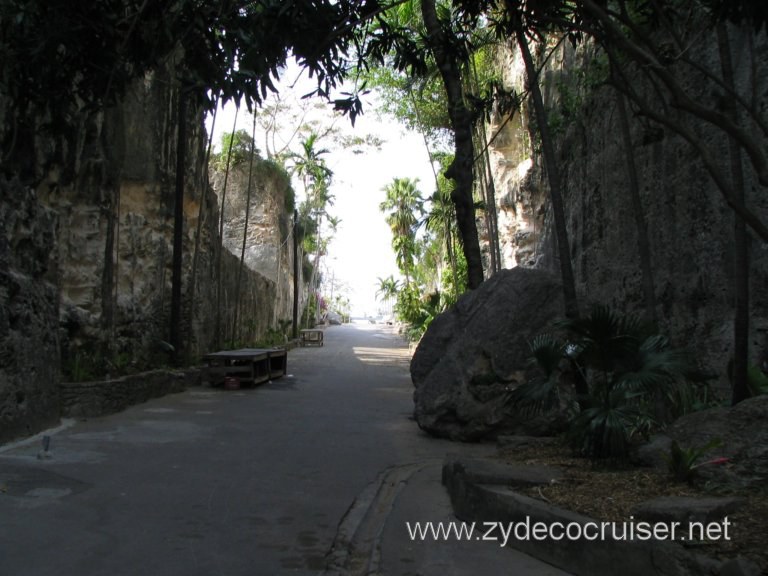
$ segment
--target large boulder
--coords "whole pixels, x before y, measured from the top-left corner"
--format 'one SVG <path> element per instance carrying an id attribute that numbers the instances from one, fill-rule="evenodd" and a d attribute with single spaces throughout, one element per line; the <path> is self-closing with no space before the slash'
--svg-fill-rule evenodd
<path id="1" fill-rule="evenodd" d="M 718 440 L 722 444 L 703 455 L 701 460 L 706 461 L 722 457 L 731 459 L 726 465 L 704 465 L 697 469 L 699 476 L 711 484 L 731 487 L 735 489 L 753 486 L 764 486 L 768 479 L 768 395 L 762 395 L 744 401 L 732 407 L 718 407 L 692 413 L 678 419 L 668 431 L 669 436 L 685 449 L 702 447 L 712 440 Z"/>
<path id="2" fill-rule="evenodd" d="M 418 345 L 411 362 L 411 375 L 414 386 L 415 417 L 420 427 L 434 435 L 462 441 L 473 441 L 503 433 L 525 433 L 531 435 L 542 435 L 551 431 L 551 419 L 522 419 L 510 405 L 508 392 L 526 379 L 530 355 L 529 342 L 533 336 L 550 328 L 553 322 L 562 316 L 563 306 L 561 283 L 553 275 L 542 270 L 516 268 L 499 272 L 476 289 L 461 297 L 455 306 L 434 319 Z"/>

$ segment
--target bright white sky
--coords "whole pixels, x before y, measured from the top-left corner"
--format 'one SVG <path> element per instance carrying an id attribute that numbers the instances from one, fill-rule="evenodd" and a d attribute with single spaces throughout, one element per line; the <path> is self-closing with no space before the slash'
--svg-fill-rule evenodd
<path id="1" fill-rule="evenodd" d="M 340 290 L 348 296 L 352 305 L 352 315 L 359 316 L 376 314 L 380 304 L 376 301 L 377 279 L 391 275 L 399 276 L 391 246 L 391 234 L 378 205 L 386 198 L 382 189 L 396 177 L 418 179 L 421 192 L 425 199 L 433 192 L 434 178 L 425 147 L 420 135 L 407 131 L 392 120 L 378 119 L 371 103 L 366 103 L 364 115 L 357 118 L 354 130 L 346 117 L 336 123 L 343 131 L 362 136 L 371 133 L 385 141 L 380 150 L 368 149 L 362 154 L 353 154 L 351 150 L 334 149 L 333 141 L 318 141 L 318 147 L 332 149 L 326 158 L 329 167 L 334 173 L 331 189 L 335 204 L 327 209 L 330 214 L 342 220 L 321 266 L 326 284 L 333 280 L 336 293 Z M 231 131 L 234 118 L 234 107 L 228 107 L 217 115 L 214 142 L 219 143 L 222 131 Z M 238 116 L 237 129 L 252 130 L 252 116 L 241 110 Z M 302 185 L 294 178 L 294 187 L 300 200 L 303 194 Z M 295 140 L 290 147 L 293 151 L 300 152 L 299 140 Z M 256 146 L 264 139 L 257 126 Z M 328 107 L 327 118 L 332 119 L 332 112 Z M 299 90 L 299 97 L 310 90 Z M 280 95 L 286 99 L 284 90 Z"/>

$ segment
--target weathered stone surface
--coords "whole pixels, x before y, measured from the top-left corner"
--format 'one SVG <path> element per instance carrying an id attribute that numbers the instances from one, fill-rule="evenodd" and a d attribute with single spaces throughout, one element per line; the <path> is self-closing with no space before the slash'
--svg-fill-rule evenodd
<path id="1" fill-rule="evenodd" d="M 714 375 L 722 395 L 728 395 L 727 365 L 733 353 L 733 214 L 689 144 L 669 130 L 664 130 L 630 114 L 632 153 L 639 178 L 641 199 L 649 242 L 660 328 L 678 346 L 688 346 L 705 372 Z M 630 199 L 627 171 L 615 91 L 606 86 L 582 97 L 579 107 L 566 116 L 564 102 L 573 103 L 575 94 L 583 94 L 582 74 L 594 72 L 590 45 L 586 43 L 577 50 L 565 44 L 548 54 L 541 77 L 546 104 L 560 124 L 556 131 L 557 165 L 561 175 L 569 241 L 577 289 L 590 300 L 615 305 L 619 310 L 642 311 L 644 302 L 638 247 L 638 229 Z M 488 128 L 494 138 L 491 149 L 504 267 L 535 266 L 558 272 L 558 253 L 546 173 L 536 145 L 536 124 L 529 106 L 513 118 L 500 113 Z M 760 106 L 767 106 L 768 76 L 751 77 L 749 61 L 764 66 L 768 56 L 766 37 L 756 38 L 752 49 L 746 33 L 734 27 L 732 44 L 736 83 L 745 94 L 759 94 Z M 768 249 L 751 250 L 750 359 L 760 356 L 758 329 L 768 324 Z M 694 100 L 716 111 L 720 91 L 696 72 L 675 69 L 677 79 Z M 720 65 L 716 38 L 705 33 L 689 47 L 693 61 L 719 73 Z M 707 124 L 686 118 L 715 158 L 728 158 L 727 137 Z M 524 67 L 517 52 L 507 52 L 499 67 L 507 85 L 520 94 L 525 90 Z M 764 222 L 768 221 L 768 196 L 756 181 L 752 170 L 747 170 L 745 187 L 749 208 Z M 726 162 L 722 162 L 725 178 L 730 179 Z"/>
<path id="2" fill-rule="evenodd" d="M 250 204 L 246 228 L 246 210 L 249 204 L 248 177 L 250 172 L 248 161 L 231 168 L 227 180 L 227 190 L 223 191 L 225 172 L 214 171 L 211 176 L 211 184 L 220 203 L 224 198 L 224 215 L 223 246 L 239 261 L 242 252 L 245 270 L 257 273 L 274 286 L 274 297 L 269 300 L 273 310 L 269 317 L 267 325 L 258 329 L 262 332 L 276 321 L 291 318 L 292 313 L 293 268 L 291 236 L 292 214 L 287 211 L 286 201 L 290 193 L 290 177 L 275 165 L 260 159 L 256 159 L 251 177 Z M 243 241 L 246 249 L 243 254 Z"/>
<path id="3" fill-rule="evenodd" d="M 102 110 L 81 110 L 68 121 L 72 128 L 55 136 L 42 129 L 30 165 L 35 169 L 23 175 L 31 185 L 7 190 L 4 183 L 0 202 L 0 441 L 39 431 L 59 418 L 58 385 L 62 369 L 70 380 L 88 380 L 124 369 L 149 369 L 167 361 L 170 319 L 177 138 L 179 121 L 187 123 L 182 236 L 182 294 L 180 359 L 194 363 L 205 353 L 229 340 L 254 342 L 287 316 L 292 304 L 292 255 L 283 189 L 271 189 L 272 179 L 257 180 L 255 186 L 261 194 L 250 220 L 261 232 L 273 228 L 275 237 L 256 259 L 248 257 L 241 273 L 239 256 L 220 248 L 219 203 L 207 180 L 203 110 L 190 105 L 186 119 L 178 117 L 178 78 L 172 58 L 135 83 L 115 106 Z M 248 267 L 249 262 L 266 269 Z"/>
<path id="4" fill-rule="evenodd" d="M 447 456 L 444 466 L 444 480 L 449 474 L 461 473 L 470 481 L 480 484 L 491 484 L 516 487 L 523 487 L 539 485 L 546 485 L 561 480 L 563 475 L 562 470 L 548 466 L 534 466 L 505 462 L 492 458 L 463 458 L 452 454 Z"/>
<path id="5" fill-rule="evenodd" d="M 697 471 L 699 476 L 705 480 L 738 486 L 763 485 L 768 481 L 768 394 L 746 400 L 733 407 L 719 407 L 689 414 L 677 420 L 667 433 L 683 448 L 703 446 L 712 440 L 719 440 L 723 444 L 704 455 L 703 460 L 725 457 L 731 458 L 727 465 L 701 466 Z"/>
<path id="6" fill-rule="evenodd" d="M 759 576 L 763 573 L 758 565 L 747 558 L 741 556 L 725 561 L 720 568 L 719 576 Z"/>
<path id="7" fill-rule="evenodd" d="M 534 447 L 542 447 L 552 445 L 558 440 L 553 437 L 514 435 L 500 435 L 497 439 L 497 444 L 498 448 L 506 453 L 514 453 L 515 450 Z"/>
<path id="8" fill-rule="evenodd" d="M 666 459 L 670 453 L 672 443 L 672 439 L 663 434 L 658 434 L 651 437 L 650 441 L 639 446 L 630 455 L 632 461 L 634 465 L 661 469 L 667 467 L 668 463 Z"/>
<path id="9" fill-rule="evenodd" d="M 65 382 L 61 384 L 62 410 L 63 415 L 73 417 L 95 417 L 121 411 L 130 406 L 148 401 L 149 399 L 183 391 L 189 386 L 199 383 L 199 371 L 194 369 L 187 371 L 160 370 L 127 376 L 118 379 L 88 382 Z"/>
<path id="10" fill-rule="evenodd" d="M 0 178 L 0 443 L 27 434 L 33 433 L 56 422 L 59 416 L 58 293 L 55 283 L 55 214 L 41 205 L 33 191 L 14 181 L 10 182 Z"/>
<path id="11" fill-rule="evenodd" d="M 485 282 L 477 289 L 463 296 L 456 305 L 433 321 L 416 349 L 411 362 L 411 376 L 414 384 L 415 417 L 420 427 L 433 434 L 457 440 L 471 441 L 504 432 L 531 432 L 526 426 L 526 420 L 514 412 L 509 403 L 509 392 L 515 386 L 525 381 L 530 354 L 529 342 L 532 337 L 550 327 L 552 322 L 562 314 L 562 292 L 559 282 L 547 272 L 520 268 L 502 271 Z M 553 422 L 537 419 L 530 422 L 535 434 L 551 432 Z"/>
<path id="12" fill-rule="evenodd" d="M 690 522 L 708 523 L 713 522 L 722 522 L 725 517 L 734 512 L 744 503 L 743 499 L 732 497 L 702 497 L 698 498 L 678 496 L 664 496 L 640 503 L 632 508 L 631 513 L 634 517 L 645 521 L 666 523 L 677 522 L 683 527 Z"/>

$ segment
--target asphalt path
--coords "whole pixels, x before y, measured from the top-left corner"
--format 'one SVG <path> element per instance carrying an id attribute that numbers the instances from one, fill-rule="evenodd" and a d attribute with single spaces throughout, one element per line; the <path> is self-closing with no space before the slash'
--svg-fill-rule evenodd
<path id="1" fill-rule="evenodd" d="M 496 572 L 482 566 L 505 566 L 503 573 L 559 574 L 522 556 L 516 560 L 524 571 L 510 572 L 513 551 L 477 544 L 410 542 L 404 522 L 449 520 L 451 511 L 439 482 L 440 464 L 448 452 L 491 453 L 493 446 L 455 444 L 424 435 L 412 420 L 412 387 L 408 372 L 409 348 L 391 327 L 363 323 L 326 328 L 324 346 L 289 350 L 287 376 L 254 388 L 235 391 L 198 387 L 135 406 L 119 414 L 73 422 L 49 433 L 49 452 L 41 454 L 40 437 L 0 447 L 0 576 L 251 576 L 289 574 L 479 574 Z"/>

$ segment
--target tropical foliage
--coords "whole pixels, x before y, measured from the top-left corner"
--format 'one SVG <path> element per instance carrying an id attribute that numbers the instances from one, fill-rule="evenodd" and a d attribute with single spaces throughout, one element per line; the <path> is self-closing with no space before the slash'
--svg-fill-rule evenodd
<path id="1" fill-rule="evenodd" d="M 333 205 L 333 196 L 330 192 L 333 173 L 327 165 L 326 157 L 331 150 L 319 147 L 320 137 L 317 133 L 312 132 L 300 142 L 301 151 L 289 154 L 288 158 L 293 173 L 300 178 L 304 189 L 304 199 L 298 208 L 299 222 L 298 227 L 303 253 L 307 256 L 314 254 L 309 275 L 304 277 L 313 294 L 319 290 L 321 278 L 320 273 L 320 259 L 327 251 L 327 246 L 341 221 L 328 213 L 328 207 Z M 314 298 L 310 297 L 304 319 L 304 323 L 308 328 L 318 321 L 325 308 L 317 305 L 319 295 Z M 324 220 L 327 226 L 323 228 Z"/>
<path id="2" fill-rule="evenodd" d="M 396 298 L 395 311 L 398 318 L 407 325 L 406 330 L 408 337 L 417 341 L 437 314 L 453 303 L 464 290 L 467 282 L 467 267 L 461 251 L 457 249 L 458 241 L 456 237 L 453 205 L 448 198 L 450 187 L 446 179 L 441 177 L 437 181 L 444 186 L 425 201 L 417 188 L 418 182 L 408 179 L 395 178 L 384 190 L 387 198 L 379 205 L 392 232 L 392 245 L 403 281 L 398 281 L 391 277 L 381 280 L 377 294 L 387 299 Z"/>
<path id="3" fill-rule="evenodd" d="M 214 169 L 220 171 L 226 170 L 228 160 L 230 169 L 240 165 L 250 160 L 252 152 L 258 157 L 259 151 L 254 145 L 252 137 L 247 131 L 242 129 L 234 132 L 226 132 L 222 134 L 220 143 L 219 152 L 211 155 L 211 163 Z"/>
<path id="4" fill-rule="evenodd" d="M 538 335 L 531 343 L 532 361 L 540 374 L 513 391 L 512 400 L 520 409 L 539 412 L 562 407 L 564 381 L 571 384 L 570 397 L 576 399 L 567 408 L 571 413 L 569 434 L 574 447 L 580 454 L 597 459 L 625 459 L 634 436 L 647 436 L 651 430 L 691 409 L 694 405 L 696 386 L 692 381 L 692 372 L 685 354 L 670 347 L 668 340 L 632 316 L 622 316 L 605 306 L 596 306 L 586 317 L 566 321 L 556 326 L 561 336 L 554 333 Z"/>
<path id="5" fill-rule="evenodd" d="M 701 459 L 705 454 L 713 449 L 721 446 L 723 442 L 718 439 L 713 439 L 700 447 L 682 447 L 675 441 L 671 443 L 669 454 L 665 455 L 669 472 L 673 479 L 679 482 L 683 482 L 692 483 L 696 476 L 698 471 L 702 466 L 711 465 L 723 464 L 727 462 L 728 458 L 717 458 L 702 462 Z"/>
<path id="6" fill-rule="evenodd" d="M 386 215 L 385 219 L 392 232 L 392 247 L 395 253 L 398 266 L 405 276 L 406 287 L 411 284 L 416 253 L 416 226 L 418 222 L 418 217 L 423 210 L 423 200 L 417 187 L 418 181 L 408 179 L 396 178 L 383 189 L 387 197 L 380 204 L 379 208 Z"/>

